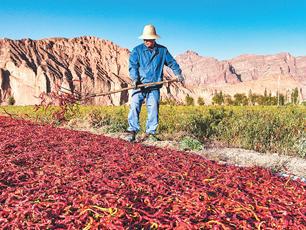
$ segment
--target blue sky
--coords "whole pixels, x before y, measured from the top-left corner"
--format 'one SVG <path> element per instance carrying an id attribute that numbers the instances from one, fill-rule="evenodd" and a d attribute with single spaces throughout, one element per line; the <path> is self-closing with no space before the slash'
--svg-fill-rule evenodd
<path id="1" fill-rule="evenodd" d="M 144 25 L 149 23 L 155 25 L 161 38 L 158 42 L 167 46 L 174 56 L 188 50 L 193 50 L 204 56 L 210 56 L 220 59 L 228 59 L 243 54 L 272 54 L 282 52 L 289 52 L 296 56 L 306 56 L 306 0 L 256 0 L 252 1 L 244 0 L 198 0 L 180 1 L 150 0 L 136 1 L 110 0 L 106 1 L 64 0 L 60 1 L 56 0 L 30 0 L 26 1 L 8 0 L 1 0 L 0 7 L 0 39 L 5 37 L 13 39 L 27 38 L 38 39 L 50 37 L 74 37 L 86 35 L 95 36 L 113 41 L 123 47 L 131 49 L 141 42 L 138 38 L 142 31 Z"/>

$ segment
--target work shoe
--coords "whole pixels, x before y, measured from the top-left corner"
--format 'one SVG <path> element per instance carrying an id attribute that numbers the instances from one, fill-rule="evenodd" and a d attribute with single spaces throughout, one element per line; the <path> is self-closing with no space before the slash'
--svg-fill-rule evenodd
<path id="1" fill-rule="evenodd" d="M 128 134 L 127 141 L 132 142 L 134 142 L 136 139 L 136 132 L 134 131 L 128 131 Z"/>

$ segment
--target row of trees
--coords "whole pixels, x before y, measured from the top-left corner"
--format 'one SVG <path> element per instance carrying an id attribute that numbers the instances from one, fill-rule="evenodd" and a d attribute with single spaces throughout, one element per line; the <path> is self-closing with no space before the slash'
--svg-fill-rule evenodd
<path id="1" fill-rule="evenodd" d="M 220 92 L 216 92 L 212 98 L 212 104 L 215 105 L 283 105 L 291 103 L 292 104 L 299 104 L 299 92 L 298 88 L 295 88 L 290 95 L 277 94 L 276 96 L 272 96 L 272 93 L 265 90 L 263 95 L 255 94 L 250 89 L 248 96 L 243 93 L 238 93 L 233 96 L 225 94 L 221 91 Z M 185 105 L 195 105 L 195 100 L 191 96 L 187 95 L 185 99 Z M 200 96 L 197 100 L 197 105 L 205 105 L 205 100 Z"/>

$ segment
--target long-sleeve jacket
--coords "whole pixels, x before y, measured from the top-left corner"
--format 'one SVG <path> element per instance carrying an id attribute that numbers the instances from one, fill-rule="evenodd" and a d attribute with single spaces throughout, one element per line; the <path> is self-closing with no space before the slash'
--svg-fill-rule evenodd
<path id="1" fill-rule="evenodd" d="M 176 76 L 180 75 L 182 71 L 176 61 L 169 52 L 167 48 L 156 43 L 155 44 L 154 48 L 151 50 L 144 45 L 146 44 L 141 44 L 135 47 L 132 51 L 130 55 L 129 62 L 129 73 L 132 81 L 138 81 L 142 83 L 158 82 L 163 80 L 163 69 L 164 65 L 165 65 L 171 68 L 173 72 Z"/>

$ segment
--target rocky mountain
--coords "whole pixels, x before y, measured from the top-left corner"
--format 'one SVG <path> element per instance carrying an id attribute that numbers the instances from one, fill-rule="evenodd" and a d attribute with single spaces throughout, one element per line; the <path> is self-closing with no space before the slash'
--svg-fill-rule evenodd
<path id="1" fill-rule="evenodd" d="M 6 104 L 9 96 L 14 96 L 17 105 L 40 104 L 39 95 L 44 92 L 49 93 L 60 89 L 67 92 L 95 93 L 108 91 L 127 87 L 130 82 L 128 74 L 128 58 L 131 51 L 120 47 L 112 42 L 94 37 L 86 36 L 72 39 L 60 38 L 54 38 L 38 40 L 25 39 L 21 40 L 0 39 L 0 104 Z M 282 53 L 274 55 L 244 55 L 228 60 L 220 61 L 211 57 L 204 57 L 192 51 L 188 51 L 176 57 L 186 77 L 186 87 L 176 83 L 162 87 L 162 98 L 174 98 L 183 102 L 187 93 L 195 98 L 202 96 L 208 104 L 215 91 L 221 90 L 227 94 L 244 93 L 251 91 L 262 95 L 265 89 L 275 95 L 277 91 L 290 94 L 291 90 L 297 87 L 300 89 L 300 95 L 305 98 L 306 86 L 306 57 L 294 57 L 288 53 Z M 130 98 L 129 91 L 108 96 L 94 98 L 90 103 L 95 104 L 101 104 L 116 105 L 128 103 Z M 165 78 L 173 77 L 172 71 L 165 67 Z"/>
<path id="2" fill-rule="evenodd" d="M 38 40 L 25 39 L 21 40 L 16 40 L 4 39 L 0 40 L 0 103 L 5 104 L 9 96 L 13 96 L 17 105 L 38 104 L 40 103 L 39 95 L 43 92 L 49 93 L 53 91 L 58 91 L 59 87 L 62 91 L 71 92 L 77 91 L 83 94 L 105 92 L 126 87 L 130 82 L 128 74 L 128 59 L 130 51 L 120 47 L 112 42 L 94 37 L 80 37 L 71 39 L 61 38 L 54 38 Z M 94 98 L 90 103 L 97 104 L 117 105 L 127 103 L 129 99 L 128 91 L 107 96 Z M 162 93 L 162 97 L 183 98 L 190 91 L 176 83 L 163 87 Z"/>
<path id="3" fill-rule="evenodd" d="M 275 95 L 278 91 L 284 94 L 290 94 L 292 90 L 297 87 L 300 91 L 300 96 L 305 99 L 306 93 L 306 57 L 294 57 L 288 53 L 281 53 L 274 55 L 242 55 L 229 60 L 220 61 L 214 58 L 201 56 L 194 52 L 188 51 L 176 57 L 182 68 L 186 76 L 186 84 L 188 88 L 192 88 L 196 92 L 209 99 L 215 90 L 224 92 L 231 95 L 238 93 L 244 93 L 248 94 L 250 90 L 254 93 L 263 94 L 265 89 Z"/>

